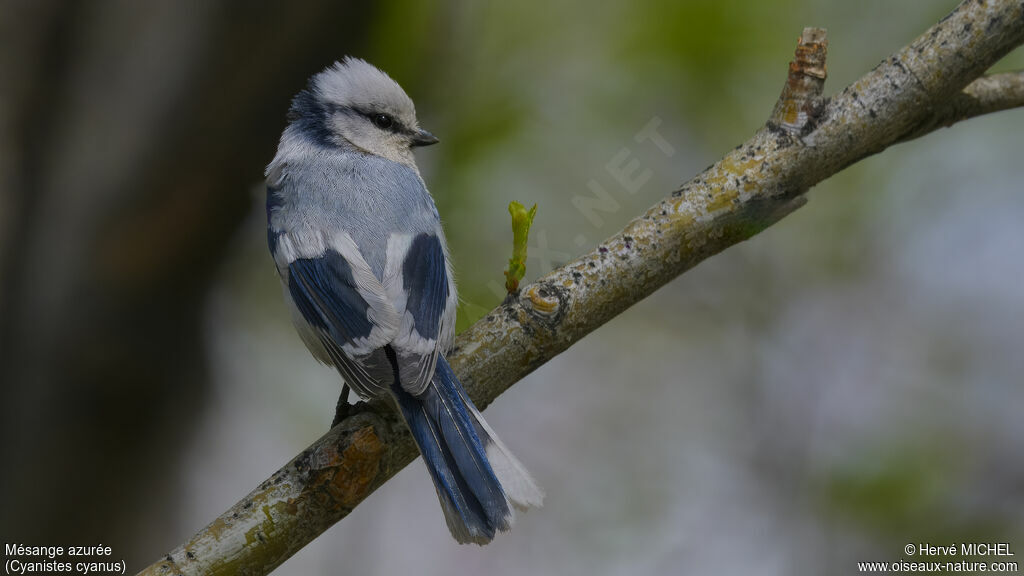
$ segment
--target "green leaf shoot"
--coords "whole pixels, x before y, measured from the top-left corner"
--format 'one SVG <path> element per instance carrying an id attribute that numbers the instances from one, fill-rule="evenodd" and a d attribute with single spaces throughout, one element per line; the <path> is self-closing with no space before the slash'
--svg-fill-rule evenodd
<path id="1" fill-rule="evenodd" d="M 509 261 L 509 268 L 504 273 L 506 280 L 505 286 L 509 294 L 518 294 L 520 280 L 525 276 L 527 253 L 527 243 L 530 228 L 537 210 L 536 203 L 528 210 L 519 202 L 511 201 L 508 208 L 512 219 L 513 237 L 513 253 Z"/>

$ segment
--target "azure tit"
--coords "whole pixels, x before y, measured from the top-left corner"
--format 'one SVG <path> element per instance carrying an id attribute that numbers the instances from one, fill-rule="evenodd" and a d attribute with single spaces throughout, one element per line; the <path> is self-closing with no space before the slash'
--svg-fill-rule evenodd
<path id="1" fill-rule="evenodd" d="M 364 399 L 388 397 L 407 424 L 430 473 L 450 531 L 458 542 L 484 544 L 513 524 L 514 508 L 540 507 L 544 495 L 525 468 L 501 442 L 470 399 L 444 357 L 453 343 L 457 295 L 439 214 L 415 163 L 412 148 L 436 143 L 439 139 L 419 127 L 413 102 L 392 78 L 363 60 L 348 57 L 312 77 L 307 88 L 294 97 L 276 155 L 266 170 L 268 241 L 298 333 L 316 359 L 337 369 L 346 384 Z M 338 410 L 347 405 L 344 387 Z"/>

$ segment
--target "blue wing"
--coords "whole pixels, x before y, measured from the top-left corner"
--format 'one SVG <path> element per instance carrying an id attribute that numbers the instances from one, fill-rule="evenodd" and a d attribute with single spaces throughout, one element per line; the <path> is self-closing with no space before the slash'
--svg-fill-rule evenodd
<path id="1" fill-rule="evenodd" d="M 322 257 L 296 260 L 288 264 L 289 274 L 288 290 L 297 307 L 307 322 L 326 333 L 338 344 L 352 343 L 370 336 L 374 325 L 367 315 L 370 306 L 359 293 L 349 263 L 337 252 L 329 249 Z"/>
<path id="2" fill-rule="evenodd" d="M 451 281 L 448 274 L 445 252 L 440 236 L 432 233 L 421 233 L 411 239 L 400 269 L 401 287 L 405 308 L 393 346 L 396 350 L 402 387 L 413 394 L 420 394 L 430 381 L 440 350 L 448 343 L 453 328 L 455 299 Z"/>
<path id="3" fill-rule="evenodd" d="M 440 240 L 436 235 L 423 233 L 415 237 L 412 241 L 402 268 L 403 286 L 407 294 L 406 309 L 410 314 L 414 322 L 415 329 L 423 338 L 436 339 L 440 328 L 448 295 L 448 280 L 444 252 Z"/>
<path id="4" fill-rule="evenodd" d="M 288 264 L 287 292 L 307 327 L 300 327 L 300 335 L 306 330 L 307 344 L 319 344 L 323 352 L 351 386 L 362 396 L 376 396 L 391 383 L 381 378 L 390 376 L 390 371 L 377 369 L 382 362 L 380 349 L 393 336 L 394 328 L 387 325 L 386 313 L 373 313 L 381 310 L 384 288 L 361 285 L 356 279 L 352 265 L 338 252 L 328 249 L 321 257 L 299 258 Z M 384 324 L 379 323 L 381 318 L 385 318 Z M 309 338 L 314 338 L 316 342 L 310 343 Z"/>

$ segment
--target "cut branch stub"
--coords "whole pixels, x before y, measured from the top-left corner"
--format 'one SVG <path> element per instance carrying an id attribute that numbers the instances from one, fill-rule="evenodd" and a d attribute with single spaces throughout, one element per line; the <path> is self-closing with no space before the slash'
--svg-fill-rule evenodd
<path id="1" fill-rule="evenodd" d="M 769 125 L 776 126 L 792 134 L 797 134 L 813 128 L 813 119 L 818 115 L 822 104 L 821 99 L 827 74 L 825 63 L 828 43 L 826 29 L 809 27 L 804 29 L 798 43 L 794 60 L 790 62 L 787 81 L 773 111 L 769 120 Z"/>

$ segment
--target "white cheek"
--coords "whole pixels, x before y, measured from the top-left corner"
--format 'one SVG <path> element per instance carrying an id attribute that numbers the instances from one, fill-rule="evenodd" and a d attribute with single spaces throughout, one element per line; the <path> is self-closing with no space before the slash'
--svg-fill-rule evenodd
<path id="1" fill-rule="evenodd" d="M 407 137 L 378 129 L 365 120 L 343 116 L 339 116 L 331 119 L 332 132 L 338 134 L 354 146 L 367 153 L 385 158 L 409 167 L 418 173 L 413 155 Z"/>
<path id="2" fill-rule="evenodd" d="M 371 129 L 363 122 L 355 120 L 346 116 L 336 116 L 331 123 L 333 128 L 332 132 L 340 135 L 353 144 L 368 151 L 367 147 L 372 143 L 372 136 Z"/>

